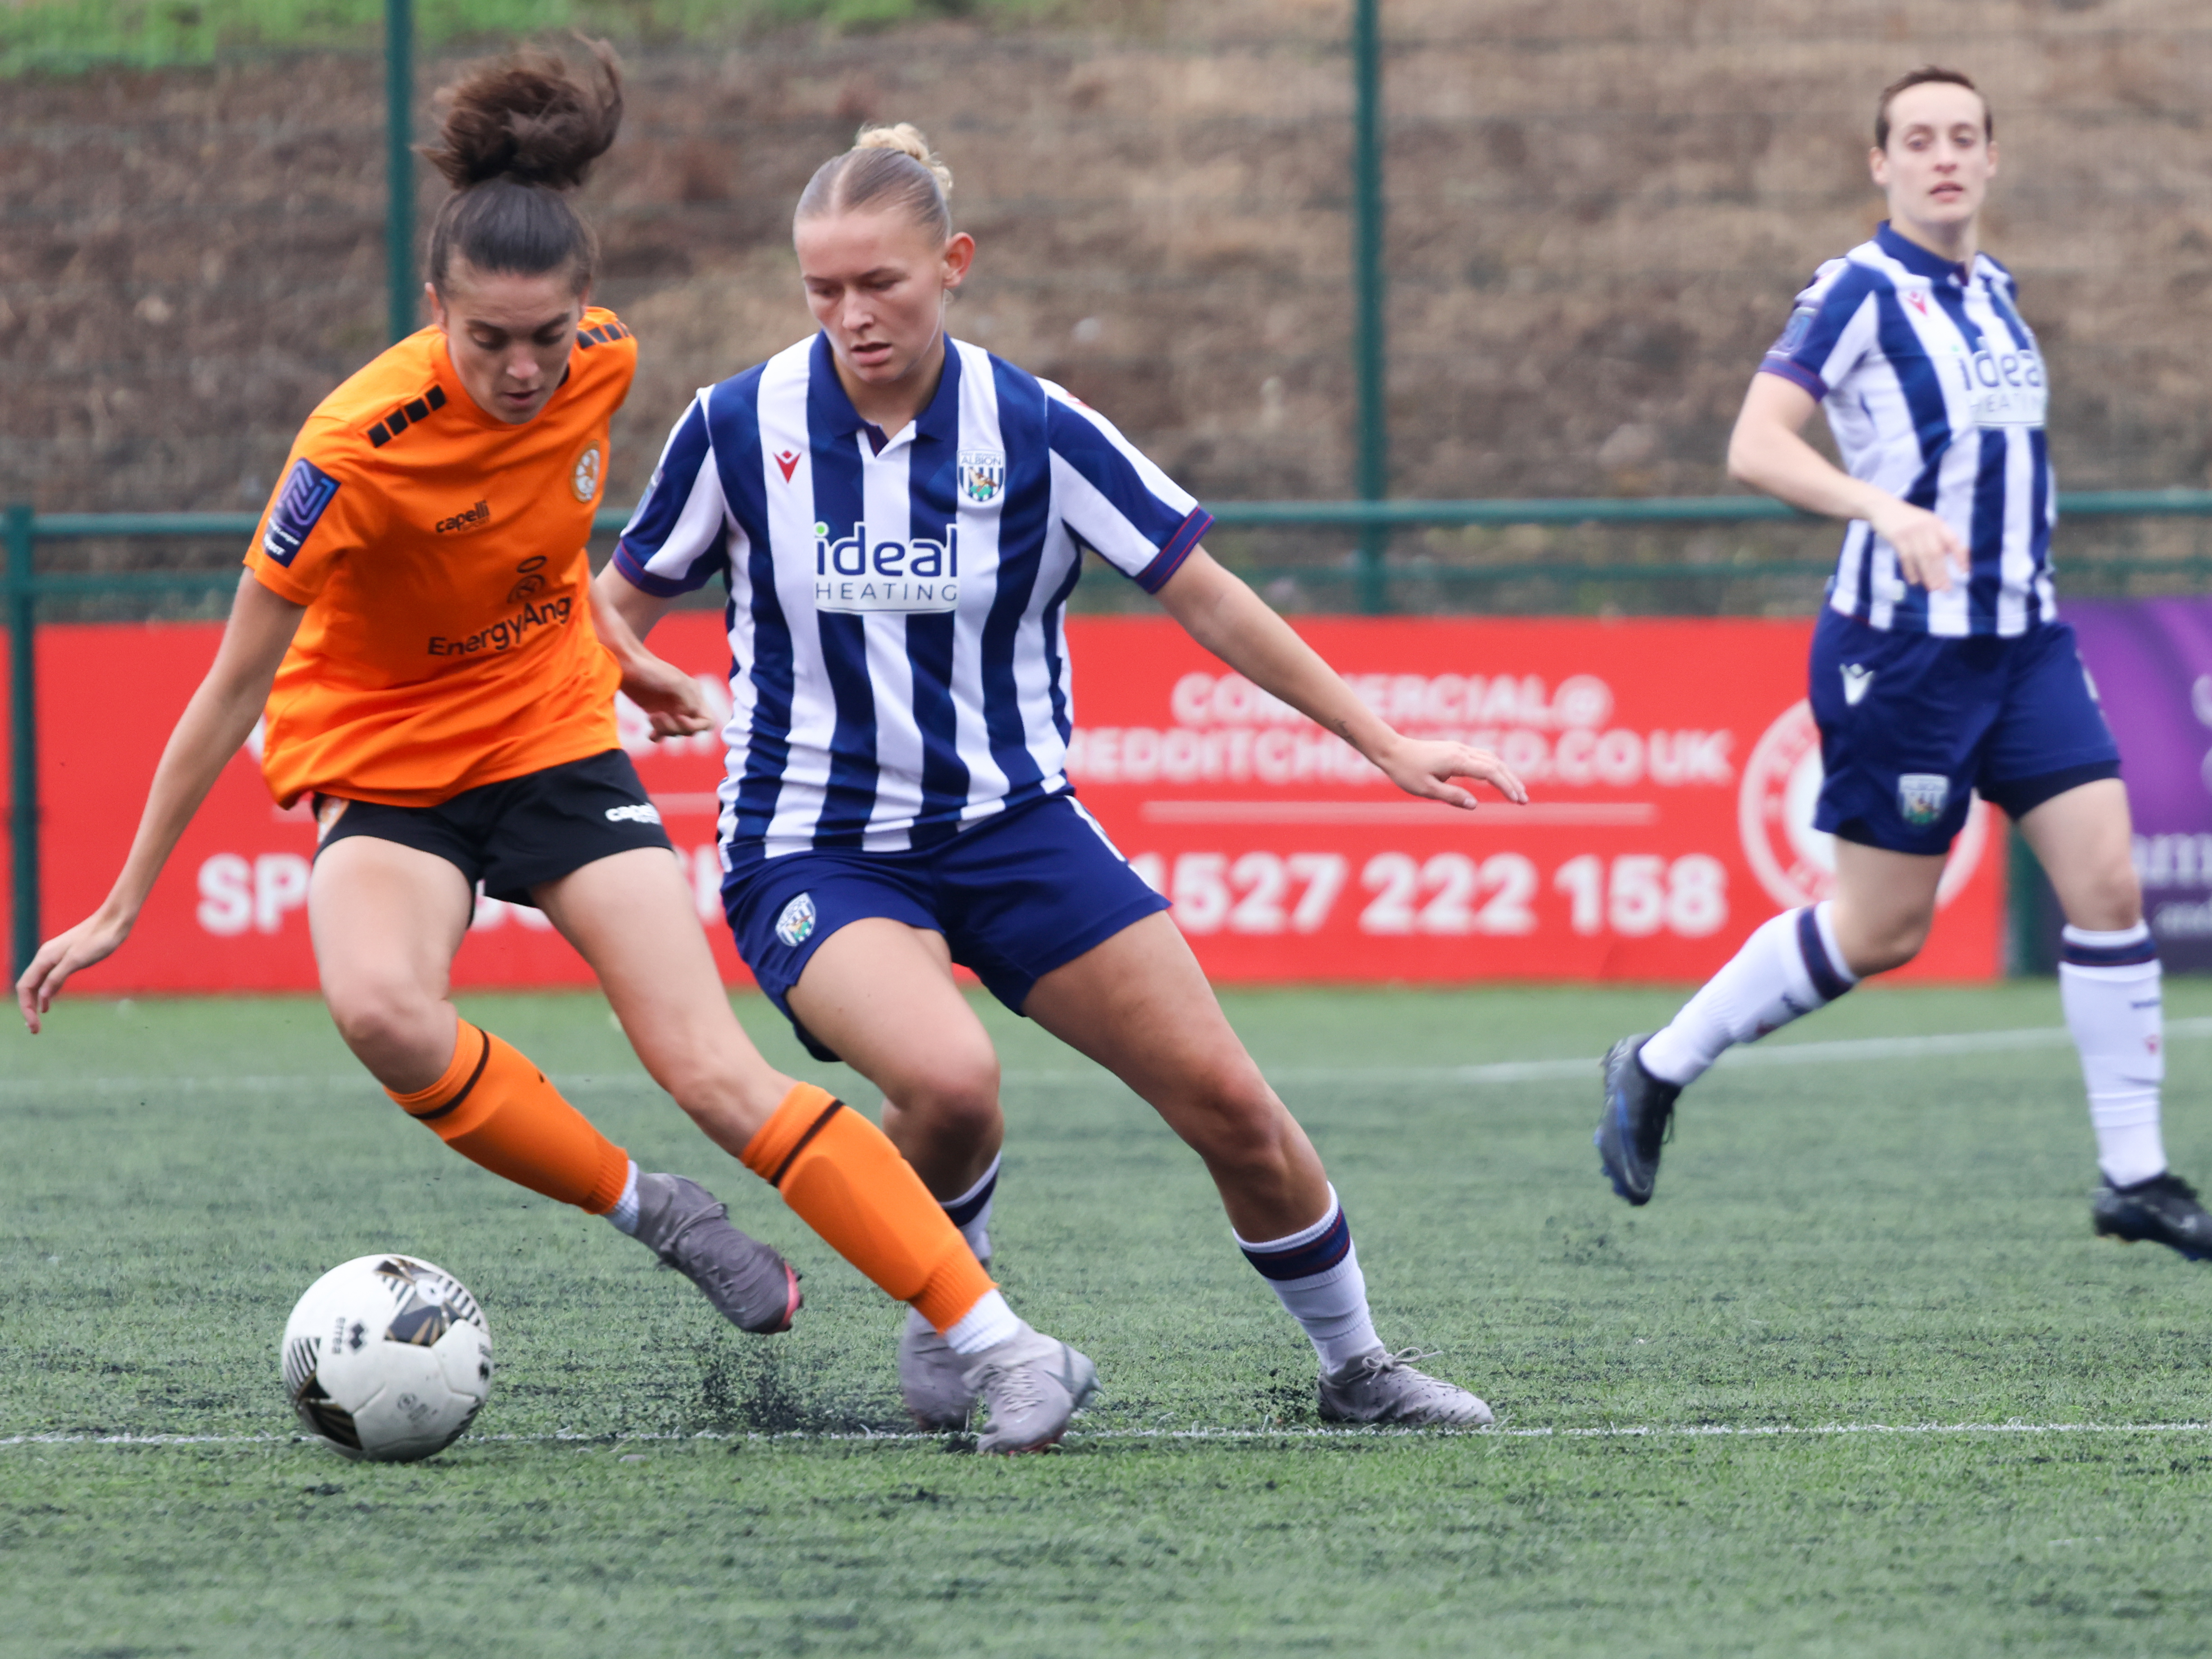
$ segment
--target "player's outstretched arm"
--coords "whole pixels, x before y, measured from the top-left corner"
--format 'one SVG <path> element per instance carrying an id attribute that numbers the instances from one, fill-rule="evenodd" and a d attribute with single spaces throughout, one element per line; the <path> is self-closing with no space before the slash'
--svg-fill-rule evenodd
<path id="1" fill-rule="evenodd" d="M 708 732 L 718 723 L 695 678 L 652 653 L 642 641 L 672 602 L 641 591 L 611 563 L 592 580 L 591 593 L 594 626 L 603 644 L 622 670 L 622 691 L 650 718 L 653 739 Z"/>
<path id="2" fill-rule="evenodd" d="M 1156 596 L 1193 638 L 1248 679 L 1345 738 L 1407 793 L 1469 809 L 1478 805 L 1475 797 L 1452 780 L 1468 777 L 1489 783 L 1509 800 L 1525 804 L 1528 794 L 1518 779 L 1495 755 L 1457 743 L 1412 739 L 1399 733 L 1359 700 L 1340 677 L 1249 586 L 1198 547 Z"/>
<path id="3" fill-rule="evenodd" d="M 1727 460 L 1730 477 L 1803 511 L 1846 520 L 1863 520 L 1897 550 L 1900 571 L 1905 580 L 1932 592 L 1942 591 L 1968 574 L 1967 549 L 1959 532 L 1937 515 L 1842 471 L 1802 436 L 1816 404 L 1808 389 L 1776 374 L 1755 374 L 1731 437 Z"/>
<path id="4" fill-rule="evenodd" d="M 70 975 L 109 956 L 125 940 L 165 862 L 222 769 L 245 742 L 266 702 L 274 677 L 306 609 L 275 594 L 248 573 L 242 575 L 215 663 L 189 702 L 162 754 L 125 865 L 109 894 L 92 916 L 44 944 L 16 983 L 19 1008 L 33 1034 Z"/>

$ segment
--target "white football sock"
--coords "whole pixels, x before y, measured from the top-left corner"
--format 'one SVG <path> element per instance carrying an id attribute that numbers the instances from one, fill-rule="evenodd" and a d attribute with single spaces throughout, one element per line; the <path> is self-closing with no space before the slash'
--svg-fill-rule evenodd
<path id="1" fill-rule="evenodd" d="M 622 1233 L 634 1237 L 639 1223 L 639 1170 L 635 1160 L 629 1162 L 625 1187 L 617 1203 L 605 1213 L 605 1218 Z"/>
<path id="2" fill-rule="evenodd" d="M 988 1262 L 993 1254 L 988 1229 L 1003 1154 L 994 1156 L 987 1171 L 969 1190 L 955 1199 L 941 1201 L 949 1218 L 962 1233 L 980 1261 Z"/>
<path id="3" fill-rule="evenodd" d="M 2160 1127 L 2160 1092 L 2163 1077 L 2161 968 L 2147 925 L 2124 930 L 2091 931 L 2068 926 L 2062 931 L 2063 958 L 2058 969 L 2063 1007 L 2081 1059 L 2100 1169 L 2114 1186 L 2131 1186 L 2162 1173 L 2167 1168 Z"/>
<path id="4" fill-rule="evenodd" d="M 1667 1083 L 1685 1086 L 1703 1074 L 1729 1046 L 1755 1040 L 1838 999 L 1856 983 L 1835 939 L 1832 901 L 1774 916 L 1753 933 L 1741 948 L 1640 1051 L 1639 1060 L 1649 1075 Z"/>
<path id="5" fill-rule="evenodd" d="M 1237 1243 L 1255 1268 L 1268 1279 L 1282 1304 L 1306 1333 L 1326 1373 L 1340 1372 L 1352 1358 L 1382 1348 L 1369 1311 L 1364 1279 L 1342 1208 L 1331 1186 L 1329 1208 L 1318 1222 L 1286 1237 L 1256 1243 L 1237 1236 Z"/>
<path id="6" fill-rule="evenodd" d="M 995 1288 L 987 1292 L 951 1328 L 943 1334 L 947 1343 L 961 1355 L 974 1355 L 1012 1339 L 1024 1329 L 1024 1322 L 1013 1313 L 1000 1291 Z"/>

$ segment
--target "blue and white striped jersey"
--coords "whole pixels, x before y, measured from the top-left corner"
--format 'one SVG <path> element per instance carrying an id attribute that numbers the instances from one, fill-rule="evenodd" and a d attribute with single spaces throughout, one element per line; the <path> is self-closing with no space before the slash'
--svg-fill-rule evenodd
<path id="1" fill-rule="evenodd" d="M 669 597 L 724 576 L 733 672 L 720 827 L 725 868 L 812 848 L 892 851 L 933 843 L 980 819 L 1070 787 L 1064 769 L 1071 698 L 1063 613 L 1087 547 L 1153 592 L 1180 568 L 1212 519 L 1105 420 L 1063 391 L 972 345 L 949 340 L 939 389 L 918 420 L 878 447 L 837 378 L 828 342 L 819 335 L 699 394 L 676 428 L 614 556 L 620 572 L 646 592 Z"/>
<path id="2" fill-rule="evenodd" d="M 1985 254 L 1966 268 L 1902 238 L 1884 222 L 1873 240 L 1822 265 L 1760 368 L 1796 382 L 1822 401 L 1846 471 L 1943 517 L 1971 549 L 1971 579 L 1934 594 L 1903 582 L 1893 549 L 1859 520 L 1848 526 L 1830 594 L 1832 608 L 1875 626 L 1946 636 L 2017 635 L 2056 616 L 2049 544 L 2058 512 L 2045 428 L 2048 387 L 2036 340 L 2018 311 L 2011 275 Z"/>

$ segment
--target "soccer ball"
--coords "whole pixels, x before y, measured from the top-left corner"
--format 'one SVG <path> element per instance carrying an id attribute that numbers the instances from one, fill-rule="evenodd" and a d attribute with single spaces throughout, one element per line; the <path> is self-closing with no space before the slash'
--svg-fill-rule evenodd
<path id="1" fill-rule="evenodd" d="M 399 1462 L 428 1458 L 451 1443 L 465 1430 L 486 1400 L 493 1370 L 489 1328 L 476 1298 L 452 1276 L 424 1261 L 395 1254 L 363 1255 L 332 1269 L 307 1289 L 288 1320 L 280 1353 L 287 1395 L 307 1431 L 349 1457 Z"/>

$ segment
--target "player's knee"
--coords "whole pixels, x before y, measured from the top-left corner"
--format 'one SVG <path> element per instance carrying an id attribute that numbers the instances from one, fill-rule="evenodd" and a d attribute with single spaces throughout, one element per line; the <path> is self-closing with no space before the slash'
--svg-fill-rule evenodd
<path id="1" fill-rule="evenodd" d="M 1924 946 L 1932 924 L 1931 915 L 1914 914 L 1887 919 L 1885 925 L 1863 941 L 1859 952 L 1866 960 L 1854 959 L 1850 964 L 1855 974 L 1860 977 L 1891 971 L 1908 964 Z"/>
<path id="2" fill-rule="evenodd" d="M 2131 860 L 2106 860 L 2070 883 L 2068 920 L 2075 926 L 2093 931 L 2114 931 L 2132 927 L 2142 920 L 2142 900 L 2140 882 Z"/>
<path id="3" fill-rule="evenodd" d="M 450 1053 L 434 1053 L 447 1027 L 438 1003 L 411 985 L 370 981 L 325 988 L 327 1006 L 343 1042 L 373 1070 L 411 1060 L 441 1067 L 451 1057 Z"/>
<path id="4" fill-rule="evenodd" d="M 1180 1118 L 1185 1137 L 1217 1175 L 1273 1170 L 1284 1160 L 1291 1120 L 1285 1108 L 1249 1063 L 1239 1067 L 1224 1067 L 1192 1080 L 1190 1097 Z"/>
<path id="5" fill-rule="evenodd" d="M 886 1088 L 885 1093 L 912 1130 L 933 1140 L 965 1141 L 992 1133 L 1000 1123 L 1000 1071 L 995 1055 L 987 1048 L 978 1054 L 948 1054 L 933 1058 L 931 1063 Z"/>

